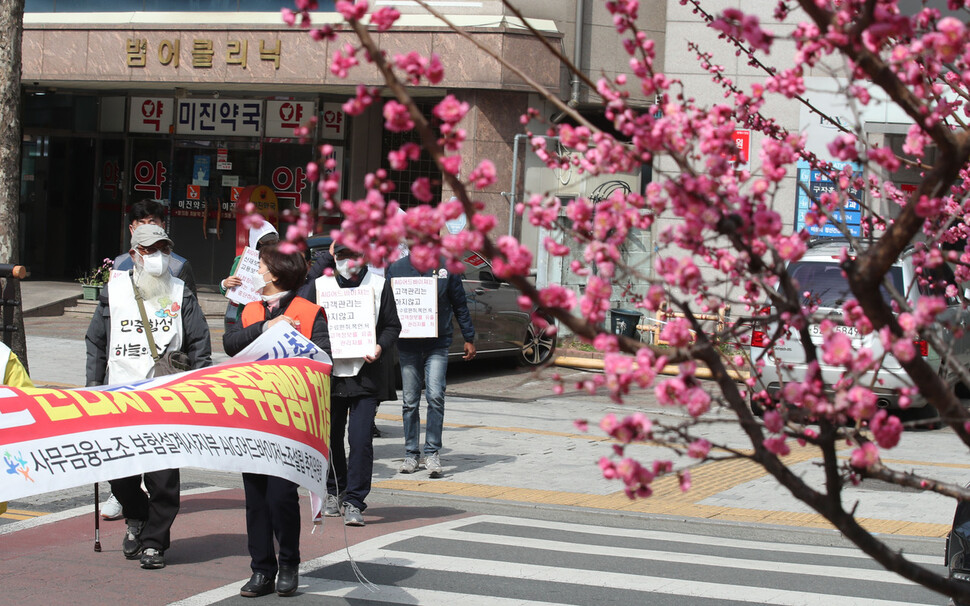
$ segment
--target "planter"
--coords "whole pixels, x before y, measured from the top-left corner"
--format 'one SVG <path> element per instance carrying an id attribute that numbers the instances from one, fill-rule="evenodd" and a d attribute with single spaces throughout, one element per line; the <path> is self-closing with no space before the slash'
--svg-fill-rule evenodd
<path id="1" fill-rule="evenodd" d="M 102 287 L 101 285 L 92 285 L 82 284 L 82 298 L 85 300 L 97 300 L 100 294 Z"/>

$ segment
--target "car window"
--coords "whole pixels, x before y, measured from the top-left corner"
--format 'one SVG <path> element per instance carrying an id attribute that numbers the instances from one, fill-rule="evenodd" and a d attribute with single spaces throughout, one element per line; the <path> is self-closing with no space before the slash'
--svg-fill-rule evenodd
<path id="1" fill-rule="evenodd" d="M 789 273 L 798 285 L 801 291 L 810 293 L 810 297 L 803 303 L 816 302 L 820 307 L 833 308 L 841 308 L 845 302 L 853 298 L 848 282 L 844 276 L 838 263 L 834 261 L 830 262 L 812 261 L 801 261 L 790 264 L 788 268 Z M 905 293 L 901 266 L 892 266 L 889 271 L 888 276 L 898 293 Z M 882 286 L 880 290 L 884 300 L 888 303 L 891 299 L 887 290 Z"/>

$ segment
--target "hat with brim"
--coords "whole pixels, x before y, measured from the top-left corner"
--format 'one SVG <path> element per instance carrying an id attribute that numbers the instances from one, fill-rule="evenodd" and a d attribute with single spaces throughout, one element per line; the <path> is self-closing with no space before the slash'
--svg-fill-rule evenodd
<path id="1" fill-rule="evenodd" d="M 171 246 L 174 244 L 165 231 L 159 226 L 151 224 L 144 224 L 138 226 L 133 232 L 131 240 L 131 248 L 134 249 L 139 246 L 144 247 L 148 247 L 162 241 L 166 242 Z"/>
<path id="2" fill-rule="evenodd" d="M 345 244 L 339 242 L 334 244 L 334 249 L 333 251 L 334 257 L 342 252 L 348 252 L 354 256 L 361 254 L 355 251 Z"/>

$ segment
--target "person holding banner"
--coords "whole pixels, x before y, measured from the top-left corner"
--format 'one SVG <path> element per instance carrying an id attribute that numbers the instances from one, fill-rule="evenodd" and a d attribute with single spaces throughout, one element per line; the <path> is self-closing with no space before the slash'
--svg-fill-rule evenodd
<path id="1" fill-rule="evenodd" d="M 297 484 L 284 478 L 244 472 L 243 479 L 246 498 L 246 520 L 252 577 L 239 591 L 242 597 L 259 597 L 276 591 L 279 596 L 291 596 L 298 588 L 298 568 L 300 561 L 300 508 Z M 305 281 L 307 267 L 302 253 L 283 253 L 275 243 L 260 246 L 259 273 L 264 281 L 260 301 L 248 303 L 243 309 L 240 322 L 230 326 L 223 339 L 226 354 L 235 355 L 259 337 L 262 333 L 280 322 L 287 322 L 329 355 L 330 341 L 326 316 L 319 306 L 297 295 L 296 291 Z M 279 545 L 278 559 L 274 546 L 274 536 Z"/>
<path id="2" fill-rule="evenodd" d="M 449 273 L 445 268 L 437 268 L 423 272 L 416 270 L 408 256 L 395 261 L 388 269 L 386 275 L 391 282 L 403 326 L 398 345 L 402 382 L 402 411 L 405 440 L 405 456 L 400 473 L 413 473 L 419 467 L 420 399 L 423 386 L 427 403 L 425 441 L 423 446 L 424 464 L 431 478 L 442 477 L 442 467 L 439 454 L 442 444 L 444 405 L 449 350 L 453 339 L 452 315 L 456 318 L 465 341 L 463 360 L 471 360 L 476 356 L 475 334 L 460 274 Z"/>
<path id="3" fill-rule="evenodd" d="M 133 268 L 126 274 L 116 275 L 102 292 L 85 338 L 87 351 L 86 386 L 129 383 L 155 377 L 157 361 L 174 352 L 183 352 L 191 370 L 211 365 L 211 346 L 208 325 L 196 298 L 184 282 L 169 273 L 173 242 L 162 228 L 153 224 L 143 224 L 134 229 L 129 254 Z M 167 469 L 110 481 L 112 493 L 121 504 L 128 527 L 121 549 L 126 559 L 140 559 L 141 568 L 158 569 L 165 566 L 164 553 L 170 545 L 170 530 L 180 506 L 179 469 Z M 143 480 L 149 495 L 140 488 Z"/>
<path id="4" fill-rule="evenodd" d="M 332 384 L 330 445 L 333 474 L 328 477 L 325 515 L 332 517 L 343 515 L 346 526 L 364 526 L 362 513 L 366 508 L 365 500 L 370 491 L 373 468 L 373 438 L 372 427 L 388 373 L 383 364 L 391 363 L 390 356 L 382 355 L 393 347 L 401 330 L 393 295 L 385 285 L 385 279 L 370 272 L 358 254 L 344 244 L 334 244 L 336 274 L 316 279 L 316 301 L 327 313 L 334 362 Z M 345 426 L 349 445 L 349 455 L 344 449 Z"/>
<path id="5" fill-rule="evenodd" d="M 4 365 L 3 376 L 3 385 L 16 388 L 32 388 L 34 385 L 29 377 L 27 372 L 19 358 L 7 345 L 0 341 L 0 360 L 2 360 Z M 0 515 L 7 511 L 7 503 L 0 501 Z"/>

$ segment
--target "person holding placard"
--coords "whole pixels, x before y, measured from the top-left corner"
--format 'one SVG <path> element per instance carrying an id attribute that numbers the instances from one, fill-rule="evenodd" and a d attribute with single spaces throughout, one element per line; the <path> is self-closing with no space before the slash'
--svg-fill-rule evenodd
<path id="1" fill-rule="evenodd" d="M 258 300 L 258 295 L 250 292 L 240 293 L 243 297 L 231 296 L 230 290 L 238 289 L 244 285 L 243 277 L 238 270 L 241 262 L 246 258 L 255 257 L 255 263 L 258 268 L 259 249 L 264 245 L 279 242 L 279 235 L 272 223 L 264 220 L 260 226 L 250 227 L 248 248 L 251 252 L 247 254 L 245 249 L 242 255 L 236 256 L 231 267 L 230 275 L 220 282 L 220 293 L 230 299 L 224 317 L 224 327 L 227 332 L 230 325 L 239 322 L 243 307 L 246 303 Z"/>
<path id="2" fill-rule="evenodd" d="M 444 267 L 422 271 L 416 270 L 409 255 L 396 261 L 387 269 L 386 277 L 390 280 L 402 323 L 402 331 L 398 344 L 402 381 L 402 412 L 405 440 L 405 456 L 400 473 L 412 473 L 419 468 L 420 399 L 423 386 L 427 402 L 425 441 L 423 446 L 424 464 L 431 478 L 440 478 L 443 473 L 439 452 L 442 446 L 444 403 L 449 350 L 453 339 L 452 316 L 457 319 L 464 341 L 464 360 L 471 360 L 476 356 L 475 334 L 460 274 L 449 273 Z"/>
<path id="3" fill-rule="evenodd" d="M 243 480 L 246 498 L 246 519 L 252 578 L 240 589 L 240 596 L 257 597 L 276 591 L 280 596 L 291 596 L 298 587 L 298 568 L 300 561 L 300 530 L 298 485 L 288 479 L 260 474 L 244 473 Z M 296 294 L 296 290 L 304 283 L 307 269 L 303 255 L 298 252 L 288 254 L 281 252 L 277 243 L 261 245 L 259 257 L 259 275 L 264 282 L 259 299 L 244 306 L 240 322 L 230 326 L 223 339 L 226 353 L 235 356 L 264 332 L 280 322 L 287 322 L 325 352 L 330 353 L 330 340 L 326 316 L 320 307 Z M 279 545 L 278 558 L 274 546 L 274 536 Z"/>
<path id="4" fill-rule="evenodd" d="M 382 355 L 393 347 L 401 330 L 393 295 L 382 277 L 370 272 L 358 254 L 343 244 L 335 244 L 334 253 L 336 273 L 330 276 L 324 275 L 316 279 L 316 302 L 326 310 L 333 353 L 333 376 L 331 388 L 331 462 L 335 473 L 328 477 L 325 515 L 332 517 L 343 515 L 346 526 L 364 526 L 362 513 L 366 508 L 365 500 L 370 491 L 373 468 L 373 441 L 372 426 L 387 374 L 384 364 L 390 363 L 389 356 Z M 349 446 L 349 454 L 344 451 L 345 425 Z"/>

